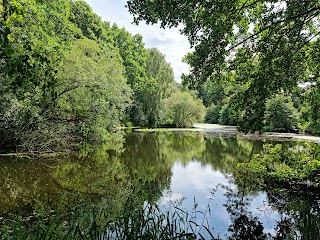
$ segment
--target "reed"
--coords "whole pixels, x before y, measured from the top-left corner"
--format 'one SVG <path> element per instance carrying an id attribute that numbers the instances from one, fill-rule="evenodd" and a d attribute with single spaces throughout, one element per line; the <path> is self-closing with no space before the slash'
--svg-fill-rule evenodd
<path id="1" fill-rule="evenodd" d="M 105 210 L 98 211 L 94 208 L 84 210 L 79 208 L 64 214 L 58 214 L 56 213 L 49 217 L 30 222 L 19 216 L 15 216 L 10 218 L 2 219 L 0 231 L 0 239 L 14 240 L 37 239 L 35 240 L 74 239 L 97 239 L 101 240 L 114 239 L 211 239 L 216 239 L 209 228 L 207 218 L 210 213 L 209 203 L 207 210 L 203 212 L 197 210 L 196 202 L 191 213 L 181 208 L 175 204 L 171 204 L 169 208 L 160 207 L 156 204 L 152 203 L 146 203 L 142 206 L 133 206 L 128 204 L 115 216 L 111 218 Z"/>

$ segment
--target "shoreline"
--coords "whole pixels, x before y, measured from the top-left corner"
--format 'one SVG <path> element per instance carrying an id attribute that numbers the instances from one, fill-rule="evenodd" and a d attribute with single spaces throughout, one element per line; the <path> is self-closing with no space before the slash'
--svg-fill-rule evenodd
<path id="1" fill-rule="evenodd" d="M 160 128 L 148 129 L 137 128 L 132 131 L 139 132 L 160 132 L 164 131 L 181 132 L 185 131 L 194 132 L 201 132 L 205 134 L 210 136 L 223 137 L 230 137 L 244 139 L 262 141 L 301 141 L 312 142 L 320 144 L 320 137 L 314 136 L 306 135 L 291 133 L 267 132 L 259 133 L 258 132 L 254 133 L 243 133 L 238 131 L 236 126 L 229 126 L 225 125 L 213 124 L 195 123 L 192 128 Z"/>

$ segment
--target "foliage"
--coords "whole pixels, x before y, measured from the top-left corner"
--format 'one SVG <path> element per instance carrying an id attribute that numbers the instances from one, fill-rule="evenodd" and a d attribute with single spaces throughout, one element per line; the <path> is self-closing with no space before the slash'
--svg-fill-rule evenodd
<path id="1" fill-rule="evenodd" d="M 210 107 L 207 108 L 205 117 L 205 121 L 206 123 L 215 124 L 219 123 L 219 117 L 221 109 L 221 107 L 213 104 L 211 104 Z"/>
<path id="2" fill-rule="evenodd" d="M 264 153 L 254 156 L 248 163 L 241 163 L 238 165 L 239 169 L 242 174 L 246 171 L 248 173 L 253 174 L 261 180 L 261 184 L 266 184 L 271 182 L 281 184 L 285 186 L 292 187 L 296 185 L 304 185 L 307 187 L 319 187 L 320 157 L 320 150 L 318 145 L 309 143 L 306 143 L 301 147 L 285 150 L 283 150 L 280 144 L 274 145 L 276 146 L 267 145 Z"/>
<path id="3" fill-rule="evenodd" d="M 272 95 L 281 91 L 291 92 L 299 83 L 309 81 L 314 82 L 318 75 L 316 69 L 317 63 L 312 58 L 318 55 L 319 41 L 319 15 L 320 4 L 318 0 L 306 1 L 279 1 L 251 0 L 247 1 L 239 0 L 228 0 L 222 3 L 218 0 L 200 1 L 179 1 L 173 0 L 168 5 L 159 0 L 154 1 L 128 0 L 127 4 L 129 11 L 133 14 L 135 23 L 145 20 L 149 24 L 160 23 L 162 28 L 177 26 L 182 23 L 183 28 L 180 32 L 187 36 L 194 51 L 186 56 L 185 61 L 191 66 L 191 74 L 184 77 L 184 83 L 191 87 L 199 89 L 209 79 L 218 79 L 223 73 L 236 73 L 236 82 L 243 87 L 242 92 L 232 99 L 232 104 L 236 105 L 243 118 L 239 123 L 241 129 L 247 131 L 254 131 L 263 129 L 263 118 L 266 100 Z"/>
<path id="4" fill-rule="evenodd" d="M 123 209 L 114 219 L 111 219 L 105 214 L 106 208 L 98 212 L 94 207 L 86 209 L 83 205 L 70 210 L 70 212 L 63 214 L 58 213 L 54 216 L 44 219 L 40 218 L 34 228 L 30 228 L 25 220 L 18 216 L 13 216 L 12 219 L 5 219 L 0 226 L 0 235 L 1 239 L 70 239 L 96 239 L 102 236 L 105 239 L 193 239 L 207 235 L 212 239 L 216 239 L 210 231 L 205 221 L 207 217 L 203 212 L 203 220 L 194 218 L 197 212 L 196 206 L 193 212 L 188 212 L 179 208 L 177 203 L 172 209 L 162 209 L 155 204 L 151 203 L 146 203 L 144 207 L 133 206 L 128 202 Z M 197 220 L 202 221 L 202 226 L 196 223 Z"/>
<path id="5" fill-rule="evenodd" d="M 304 93 L 302 97 L 303 101 L 302 102 L 302 106 L 300 110 L 301 117 L 300 121 L 302 122 L 302 127 L 304 127 L 305 132 L 306 132 L 319 135 L 320 133 L 320 108 L 319 104 L 320 98 L 320 90 L 318 85 L 312 85 L 314 86 L 309 86 L 305 93 Z"/>
<path id="6" fill-rule="evenodd" d="M 113 25 L 112 28 L 115 45 L 118 49 L 123 61 L 125 68 L 125 75 L 127 79 L 127 82 L 133 91 L 133 105 L 129 114 L 130 116 L 130 120 L 136 125 L 148 125 L 148 119 L 150 111 L 150 107 L 148 105 L 150 96 L 149 94 L 155 93 L 155 82 L 153 78 L 149 79 L 146 74 L 147 58 L 147 52 L 142 41 L 142 36 L 138 34 L 133 36 L 127 31 L 123 28 L 119 29 L 117 25 Z"/>
<path id="7" fill-rule="evenodd" d="M 148 50 L 148 55 L 146 71 L 147 75 L 149 79 L 154 79 L 154 91 L 152 92 L 150 87 L 148 90 L 148 94 L 146 97 L 145 102 L 147 102 L 150 107 L 149 120 L 148 125 L 153 126 L 159 124 L 159 116 L 161 109 L 161 103 L 163 99 L 167 97 L 170 92 L 170 86 L 174 81 L 173 70 L 169 63 L 166 62 L 165 57 L 159 50 L 153 48 Z"/>
<path id="8" fill-rule="evenodd" d="M 189 93 L 185 92 L 178 91 L 174 93 L 169 97 L 163 100 L 162 122 L 166 124 L 171 124 L 177 127 L 183 127 L 192 126 L 193 123 L 202 121 L 204 117 L 205 113 L 205 108 L 201 100 L 196 98 Z"/>
<path id="9" fill-rule="evenodd" d="M 133 36 L 126 31 L 101 20 L 85 1 L 51 0 L 40 1 L 32 0 L 21 1 L 17 0 L 1 1 L 0 32 L 0 102 L 0 141 L 1 151 L 61 151 L 82 148 L 82 155 L 91 152 L 93 145 L 103 145 L 104 150 L 116 146 L 119 138 L 118 134 L 112 132 L 123 121 L 136 120 L 134 124 L 156 125 L 159 118 L 160 100 L 168 95 L 173 79 L 172 69 L 160 52 L 154 49 L 148 50 L 144 48 L 144 44 L 140 35 Z M 131 117 L 126 117 L 131 108 Z"/>
<path id="10" fill-rule="evenodd" d="M 120 29 L 115 25 L 113 25 L 112 30 L 115 44 L 119 49 L 119 51 L 124 63 L 127 80 L 133 91 L 133 105 L 130 112 L 130 119 L 135 125 L 148 126 L 154 126 L 158 124 L 161 100 L 166 97 L 170 89 L 170 85 L 174 80 L 172 67 L 166 61 L 164 55 L 156 49 L 146 49 L 143 44 L 141 35 L 132 35 L 127 31 L 124 28 Z"/>
<path id="11" fill-rule="evenodd" d="M 227 103 L 222 106 L 222 107 L 219 114 L 220 115 L 219 119 L 219 123 L 225 125 L 229 125 L 233 126 L 236 125 L 236 119 L 235 112 L 232 105 L 229 103 Z"/>
<path id="12" fill-rule="evenodd" d="M 73 137 L 77 137 L 86 140 L 87 143 L 94 142 L 99 144 L 103 144 L 107 142 L 109 137 L 108 132 L 120 125 L 120 121 L 124 116 L 126 110 L 129 106 L 130 102 L 130 90 L 123 75 L 123 67 L 116 54 L 111 51 L 103 51 L 95 41 L 86 39 L 82 39 L 75 42 L 68 55 L 61 65 L 59 73 L 57 108 L 56 121 L 66 122 L 67 127 L 70 127 L 69 133 Z"/>
<path id="13" fill-rule="evenodd" d="M 68 46 L 73 39 L 75 28 L 69 20 L 70 14 L 70 10 L 69 1 L 65 0 L 53 1 L 49 0 L 42 2 L 31 0 L 24 1 L 11 0 L 7 1 L 2 1 L 1 5 L 3 13 L 0 22 L 1 35 L 0 40 L 1 47 L 0 54 L 0 66 L 1 72 L 7 76 L 11 87 L 16 90 L 22 87 L 24 88 L 36 86 L 41 86 L 49 95 L 52 94 L 52 88 L 55 83 L 55 79 L 56 67 L 61 60 Z"/>
<path id="14" fill-rule="evenodd" d="M 268 131 L 287 132 L 296 131 L 299 117 L 297 111 L 293 105 L 292 100 L 290 96 L 286 96 L 283 94 L 278 94 L 266 102 L 266 109 L 264 118 L 265 124 L 265 130 Z"/>

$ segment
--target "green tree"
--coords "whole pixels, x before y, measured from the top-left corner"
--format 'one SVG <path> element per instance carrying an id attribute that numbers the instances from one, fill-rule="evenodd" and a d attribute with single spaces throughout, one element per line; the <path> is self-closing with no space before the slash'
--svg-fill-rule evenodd
<path id="1" fill-rule="evenodd" d="M 92 40 L 86 39 L 76 40 L 70 52 L 59 68 L 59 81 L 57 86 L 58 92 L 56 116 L 57 120 L 67 123 L 70 128 L 68 131 L 71 136 L 75 134 L 75 137 L 79 137 L 89 143 L 107 144 L 112 144 L 112 139 L 110 131 L 114 129 L 120 125 L 120 121 L 124 116 L 125 112 L 130 105 L 131 101 L 131 91 L 126 83 L 126 80 L 123 74 L 124 70 L 120 58 L 115 58 L 113 51 L 104 51 L 99 44 Z"/>
<path id="2" fill-rule="evenodd" d="M 215 124 L 219 123 L 219 120 L 221 108 L 219 105 L 215 105 L 213 104 L 209 106 L 206 111 L 205 120 L 206 123 Z"/>
<path id="3" fill-rule="evenodd" d="M 123 28 L 119 29 L 117 25 L 113 25 L 112 29 L 115 45 L 119 50 L 121 56 L 125 67 L 125 74 L 128 83 L 133 91 L 133 105 L 129 114 L 130 116 L 130 120 L 134 122 L 134 124 L 139 125 L 148 125 L 148 118 L 150 109 L 148 105 L 149 97 L 151 97 L 146 94 L 155 92 L 155 84 L 154 79 L 148 79 L 146 72 L 147 56 L 147 51 L 142 40 L 142 36 L 138 34 L 133 36 L 127 31 Z"/>
<path id="4" fill-rule="evenodd" d="M 299 119 L 298 113 L 293 104 L 292 100 L 290 96 L 286 96 L 283 94 L 278 94 L 266 102 L 266 109 L 264 118 L 265 126 L 265 131 L 273 131 L 284 132 L 297 131 L 297 127 Z"/>
<path id="5" fill-rule="evenodd" d="M 169 97 L 163 100 L 162 122 L 165 124 L 173 125 L 177 127 L 190 127 L 194 123 L 203 121 L 205 113 L 205 107 L 200 99 L 196 98 L 191 93 L 178 91 L 174 93 Z"/>
<path id="6" fill-rule="evenodd" d="M 147 96 L 146 102 L 149 102 L 150 107 L 149 120 L 149 126 L 153 126 L 158 124 L 160 111 L 161 107 L 161 101 L 168 96 L 170 90 L 170 86 L 174 81 L 173 70 L 169 63 L 166 62 L 165 57 L 159 50 L 153 48 L 148 50 L 148 55 L 146 71 L 148 78 L 154 79 L 154 88 L 151 88 L 149 93 Z"/>
<path id="7" fill-rule="evenodd" d="M 49 114 L 51 104 L 56 96 L 55 88 L 57 67 L 64 57 L 73 39 L 76 29 L 73 24 L 69 22 L 70 12 L 69 2 L 65 0 L 53 1 L 49 0 L 40 2 L 32 0 L 23 1 L 9 0 L 0 2 L 0 9 L 1 13 L 0 20 L 0 100 L 2 103 L 0 109 L 0 144 L 2 149 L 6 150 L 10 149 L 25 148 L 32 150 L 34 141 L 38 143 L 37 137 L 33 135 L 34 131 L 40 129 L 46 119 L 45 115 Z"/>
<path id="8" fill-rule="evenodd" d="M 133 98 L 134 102 L 130 114 L 130 120 L 134 122 L 135 125 L 149 126 L 153 126 L 157 125 L 159 117 L 159 112 L 161 99 L 167 96 L 170 88 L 170 84 L 174 81 L 173 71 L 170 65 L 166 62 L 165 57 L 161 52 L 155 49 L 146 49 L 142 40 L 142 36 L 138 34 L 136 35 L 132 35 L 127 31 L 124 28 L 120 29 L 115 25 L 113 25 L 112 29 L 116 47 L 118 47 L 125 67 L 125 73 L 128 83 L 131 87 L 134 93 Z"/>
<path id="9" fill-rule="evenodd" d="M 48 90 L 49 95 L 54 95 L 52 89 L 56 81 L 55 77 L 56 67 L 63 58 L 65 52 L 73 38 L 73 32 L 75 28 L 69 20 L 70 14 L 70 8 L 68 0 L 60 0 L 56 1 L 48 0 L 39 2 L 34 0 L 21 1 L 13 0 L 1 1 L 0 34 L 0 67 L 1 71 L 7 75 L 7 81 L 10 81 L 10 87 L 16 90 L 21 87 L 26 87 L 33 88 L 33 86 L 39 86 L 45 90 Z"/>

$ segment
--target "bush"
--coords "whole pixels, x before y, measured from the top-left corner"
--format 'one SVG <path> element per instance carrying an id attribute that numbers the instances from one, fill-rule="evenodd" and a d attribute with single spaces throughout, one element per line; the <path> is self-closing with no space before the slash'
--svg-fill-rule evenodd
<path id="1" fill-rule="evenodd" d="M 236 122 L 235 112 L 232 106 L 228 103 L 224 104 L 226 105 L 223 105 L 220 111 L 219 123 L 223 125 L 228 125 L 233 126 L 237 125 Z"/>
<path id="2" fill-rule="evenodd" d="M 205 119 L 205 121 L 206 123 L 215 124 L 219 123 L 219 119 L 221 107 L 222 106 L 211 104 L 211 106 L 207 108 Z"/>
<path id="3" fill-rule="evenodd" d="M 192 124 L 199 121 L 203 121 L 205 113 L 205 107 L 200 99 L 196 98 L 189 93 L 185 92 L 178 91 L 174 93 L 169 97 L 163 100 L 163 107 L 161 115 L 161 123 L 164 124 L 173 125 L 177 127 L 183 127 L 192 126 Z"/>
<path id="4" fill-rule="evenodd" d="M 294 108 L 292 100 L 289 96 L 285 96 L 284 94 L 279 94 L 274 97 L 266 101 L 266 110 L 264 115 L 265 131 L 292 132 L 297 131 L 298 120 L 299 118 L 297 110 Z"/>
<path id="5" fill-rule="evenodd" d="M 244 175 L 247 179 L 248 173 L 253 173 L 256 178 L 259 178 L 260 183 L 270 187 L 270 184 L 278 184 L 292 187 L 301 185 L 307 187 L 316 188 L 320 188 L 320 181 L 319 177 L 320 169 L 320 149 L 318 145 L 313 143 L 306 143 L 301 146 L 285 150 L 282 149 L 282 145 L 278 144 L 273 147 L 271 144 L 267 145 L 264 152 L 254 156 L 248 163 L 241 163 L 237 165 L 238 171 L 246 174 Z"/>

